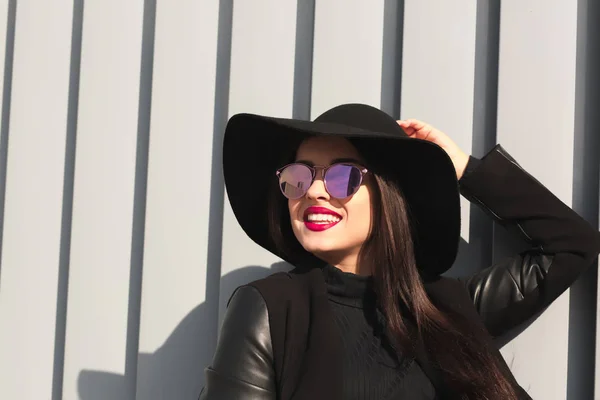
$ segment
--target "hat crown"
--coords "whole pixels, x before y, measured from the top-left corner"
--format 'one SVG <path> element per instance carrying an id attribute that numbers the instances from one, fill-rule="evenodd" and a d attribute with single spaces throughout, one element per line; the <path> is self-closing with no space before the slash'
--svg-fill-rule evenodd
<path id="1" fill-rule="evenodd" d="M 340 124 L 374 132 L 379 132 L 395 134 L 402 136 L 407 136 L 406 134 L 393 118 L 384 112 L 374 107 L 363 104 L 344 104 L 333 108 L 325 112 L 315 119 L 315 122 L 319 122 Z"/>

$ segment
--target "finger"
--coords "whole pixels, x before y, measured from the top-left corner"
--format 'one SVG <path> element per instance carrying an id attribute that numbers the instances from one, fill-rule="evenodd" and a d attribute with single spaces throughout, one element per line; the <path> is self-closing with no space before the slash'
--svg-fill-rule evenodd
<path id="1" fill-rule="evenodd" d="M 415 120 L 399 120 L 396 121 L 403 130 L 407 135 L 408 137 L 412 138 L 416 138 L 425 139 L 428 137 L 428 133 L 423 131 L 419 131 L 415 125 L 414 127 L 414 122 L 416 122 L 425 125 L 427 128 L 427 124 L 422 123 L 421 121 Z"/>
<path id="2" fill-rule="evenodd" d="M 415 137 L 417 137 L 424 140 L 428 140 L 429 137 L 432 132 L 432 130 L 431 129 L 423 128 L 424 129 L 417 130 L 416 133 Z"/>
<path id="3" fill-rule="evenodd" d="M 414 135 L 416 131 L 412 128 L 411 127 L 407 127 L 401 126 L 401 128 L 408 136 L 412 136 Z"/>
<path id="4" fill-rule="evenodd" d="M 414 134 L 412 135 L 410 135 L 414 138 L 425 140 L 431 140 L 428 138 L 430 138 L 432 131 L 433 130 L 428 129 L 424 128 L 426 129 L 416 130 L 414 130 Z"/>
<path id="5" fill-rule="evenodd" d="M 422 121 L 414 119 L 410 119 L 406 121 L 409 122 L 410 126 L 416 129 L 417 130 L 423 129 L 428 126 L 427 124 Z"/>
<path id="6" fill-rule="evenodd" d="M 421 136 L 429 135 L 434 129 L 433 126 L 430 125 L 424 122 L 416 120 L 412 120 L 411 123 L 410 128 L 414 129 Z"/>

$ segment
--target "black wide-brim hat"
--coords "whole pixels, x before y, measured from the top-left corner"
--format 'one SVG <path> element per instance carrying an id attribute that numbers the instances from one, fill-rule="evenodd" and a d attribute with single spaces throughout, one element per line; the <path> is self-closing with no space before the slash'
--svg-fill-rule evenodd
<path id="1" fill-rule="evenodd" d="M 371 106 L 359 104 L 345 104 L 325 112 L 313 121 L 277 118 L 250 114 L 237 114 L 230 118 L 225 131 L 223 146 L 223 168 L 226 191 L 234 214 L 242 228 L 255 243 L 295 266 L 309 254 L 287 255 L 278 250 L 269 236 L 268 217 L 269 191 L 273 184 L 277 184 L 276 170 L 288 162 L 292 162 L 299 144 L 308 137 L 321 136 L 345 137 L 356 147 L 366 161 L 366 167 L 372 172 L 385 175 L 399 186 L 407 201 L 410 211 L 417 266 L 423 276 L 431 277 L 439 275 L 451 267 L 457 255 L 460 237 L 460 202 L 459 189 L 454 166 L 446 152 L 439 146 L 428 141 L 408 137 L 394 119 L 385 113 Z"/>

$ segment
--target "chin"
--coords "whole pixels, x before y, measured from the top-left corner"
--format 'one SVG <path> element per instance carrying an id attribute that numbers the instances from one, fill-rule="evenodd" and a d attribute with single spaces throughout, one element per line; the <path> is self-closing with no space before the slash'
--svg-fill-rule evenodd
<path id="1" fill-rule="evenodd" d="M 302 247 L 307 251 L 314 254 L 314 255 L 318 256 L 321 254 L 325 254 L 338 251 L 340 250 L 330 246 L 325 245 L 322 243 L 310 243 L 310 241 L 307 242 L 301 242 Z"/>
<path id="2" fill-rule="evenodd" d="M 308 252 L 321 259 L 325 261 L 335 259 L 341 254 L 345 253 L 344 249 L 339 247 L 332 243 L 326 243 L 322 240 L 316 241 L 310 240 L 300 241 L 303 248 Z"/>
<path id="3" fill-rule="evenodd" d="M 324 232 L 312 232 L 301 226 L 294 230 L 294 234 L 301 245 L 307 252 L 311 253 L 317 257 L 323 259 L 330 259 L 341 253 L 346 253 L 348 250 L 344 239 L 340 244 L 340 233 L 326 231 Z"/>

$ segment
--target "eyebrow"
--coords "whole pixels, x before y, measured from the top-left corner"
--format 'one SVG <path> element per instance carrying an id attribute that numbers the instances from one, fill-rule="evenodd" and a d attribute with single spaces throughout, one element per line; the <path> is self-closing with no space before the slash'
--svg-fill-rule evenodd
<path id="1" fill-rule="evenodd" d="M 332 160 L 330 164 L 341 163 L 347 163 L 362 164 L 362 162 L 356 159 L 352 158 L 337 158 L 333 160 Z M 302 163 L 310 166 L 314 166 L 316 164 L 308 160 L 297 160 L 294 162 L 298 163 Z"/>

